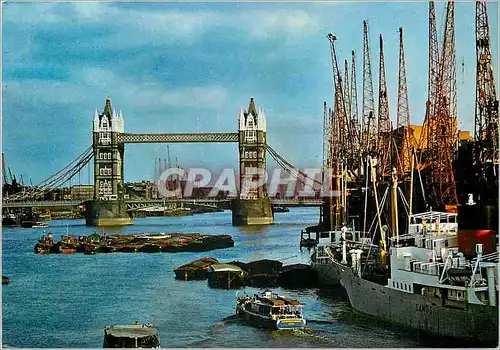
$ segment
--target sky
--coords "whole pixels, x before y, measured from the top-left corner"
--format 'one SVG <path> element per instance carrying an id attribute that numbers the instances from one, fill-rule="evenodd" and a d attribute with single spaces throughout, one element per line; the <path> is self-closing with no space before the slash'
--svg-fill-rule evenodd
<path id="1" fill-rule="evenodd" d="M 322 162 L 323 101 L 333 105 L 333 90 L 328 33 L 337 35 L 336 48 L 341 63 L 354 49 L 357 54 L 358 105 L 361 110 L 363 20 L 368 19 L 375 100 L 378 88 L 378 36 L 383 34 L 390 116 L 394 122 L 396 117 L 399 40 L 398 28 L 403 27 L 411 123 L 422 125 L 427 91 L 428 37 L 428 2 L 336 2 L 244 3 L 123 3 L 101 2 L 33 3 L 2 2 L 2 148 L 7 166 L 27 183 L 37 184 L 65 166 L 91 145 L 92 122 L 95 109 L 103 110 L 107 95 L 111 98 L 112 107 L 123 112 L 127 133 L 237 132 L 240 107 L 247 108 L 250 97 L 266 111 L 269 145 L 291 163 L 301 168 L 320 167 Z M 464 130 L 473 130 L 475 102 L 475 6 L 473 2 L 456 2 L 455 7 L 456 47 L 459 125 Z M 182 167 L 199 167 L 219 171 L 224 168 L 238 168 L 238 153 L 236 144 L 173 144 L 169 146 L 172 160 L 176 157 Z M 125 149 L 125 182 L 153 178 L 156 158 L 167 158 L 166 144 L 126 144 Z M 498 62 L 498 3 L 488 3 L 493 62 Z M 438 36 L 444 23 L 444 3 L 436 3 Z M 71 184 L 88 183 L 90 171 L 85 171 Z M 273 159 L 268 159 L 269 169 L 277 166 Z M 494 64 L 497 85 L 498 65 Z"/>

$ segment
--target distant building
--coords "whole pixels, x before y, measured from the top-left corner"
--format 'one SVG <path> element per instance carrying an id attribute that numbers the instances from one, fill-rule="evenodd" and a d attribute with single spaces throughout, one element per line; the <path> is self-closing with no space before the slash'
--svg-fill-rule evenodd
<path id="1" fill-rule="evenodd" d="M 145 199 L 149 199 L 147 200 L 154 198 L 153 195 L 153 189 L 154 187 L 152 182 L 150 181 L 143 181 L 145 180 L 138 182 L 133 182 L 125 183 L 125 192 L 129 197 L 130 198 L 139 197 Z"/>
<path id="2" fill-rule="evenodd" d="M 427 128 L 422 126 L 414 125 L 410 125 L 409 127 L 413 130 L 413 134 L 415 138 L 416 144 L 418 145 L 421 139 L 422 143 L 418 146 L 420 146 L 419 149 L 424 148 L 426 148 L 427 144 Z M 469 140 L 473 139 L 472 138 L 470 131 L 463 131 L 459 130 L 459 141 Z"/>
<path id="3" fill-rule="evenodd" d="M 94 194 L 94 186 L 92 185 L 75 185 L 71 187 L 70 192 L 71 200 L 74 200 L 83 201 L 92 199 Z"/>

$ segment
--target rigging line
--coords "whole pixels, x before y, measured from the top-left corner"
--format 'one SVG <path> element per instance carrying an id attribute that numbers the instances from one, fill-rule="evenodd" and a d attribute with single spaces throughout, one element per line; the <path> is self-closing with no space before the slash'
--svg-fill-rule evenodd
<path id="1" fill-rule="evenodd" d="M 399 186 L 398 187 L 398 191 L 402 200 L 405 209 L 408 209 L 407 212 L 408 212 L 409 208 L 409 204 L 404 195 L 404 194 Z"/>
<path id="2" fill-rule="evenodd" d="M 378 227 L 379 226 L 375 226 L 374 235 L 373 233 L 371 244 L 369 248 L 368 254 L 367 254 L 364 267 L 363 268 L 363 274 L 365 270 L 367 265 L 368 259 L 369 258 L 372 247 L 374 244 L 374 242 L 376 231 Z M 389 190 L 389 186 L 388 186 L 385 191 L 380 203 L 380 206 L 384 206 Z M 378 221 L 378 217 L 376 215 L 372 224 L 373 225 L 376 218 Z"/>
<path id="3" fill-rule="evenodd" d="M 408 217 L 409 215 L 409 206 L 404 197 L 402 192 L 400 188 L 398 187 L 399 192 L 403 203 L 404 205 L 403 207 L 407 215 Z"/>
<path id="4" fill-rule="evenodd" d="M 366 213 L 367 209 L 368 193 L 368 184 L 369 176 L 367 175 L 369 170 L 368 167 L 369 163 L 367 160 L 366 164 L 365 177 L 366 177 L 365 188 L 365 210 L 363 222 L 363 237 L 366 231 Z"/>

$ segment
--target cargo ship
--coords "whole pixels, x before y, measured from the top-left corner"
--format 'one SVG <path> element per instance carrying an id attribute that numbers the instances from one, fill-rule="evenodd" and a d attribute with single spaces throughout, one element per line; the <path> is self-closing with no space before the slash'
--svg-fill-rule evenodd
<path id="1" fill-rule="evenodd" d="M 389 271 L 386 278 L 376 279 L 372 269 L 361 261 L 361 251 L 356 249 L 350 251 L 353 263 L 350 267 L 337 263 L 341 277 L 341 284 L 346 290 L 351 304 L 354 309 L 392 323 L 436 335 L 470 340 L 483 345 L 498 345 L 498 283 L 497 279 L 498 257 L 495 240 L 495 229 L 467 230 L 466 240 L 461 227 L 470 225 L 464 213 L 477 212 L 488 212 L 478 207 L 471 193 L 467 202 L 459 207 L 458 214 L 439 212 L 430 212 L 414 215 L 415 220 L 420 218 L 422 222 L 410 221 L 406 235 L 397 235 L 391 239 L 392 245 L 389 250 Z M 393 178 L 393 191 L 397 193 L 397 179 Z M 393 204 L 393 210 L 397 212 L 397 205 Z M 486 225 L 488 220 L 481 224 Z"/>

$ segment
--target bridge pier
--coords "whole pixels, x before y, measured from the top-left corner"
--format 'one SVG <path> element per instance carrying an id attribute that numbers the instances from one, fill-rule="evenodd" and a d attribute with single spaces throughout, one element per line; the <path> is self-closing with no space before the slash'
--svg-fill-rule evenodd
<path id="1" fill-rule="evenodd" d="M 85 210 L 84 215 L 87 226 L 115 226 L 128 225 L 133 223 L 131 216 L 127 213 L 125 201 L 121 200 L 108 201 L 108 200 L 103 201 L 99 200 L 91 200 L 83 203 Z"/>
<path id="2" fill-rule="evenodd" d="M 266 196 L 265 198 L 249 199 L 243 199 L 237 198 L 232 200 L 231 204 L 232 214 L 232 223 L 234 226 L 249 225 L 253 225 L 274 224 L 274 218 L 270 199 Z"/>

